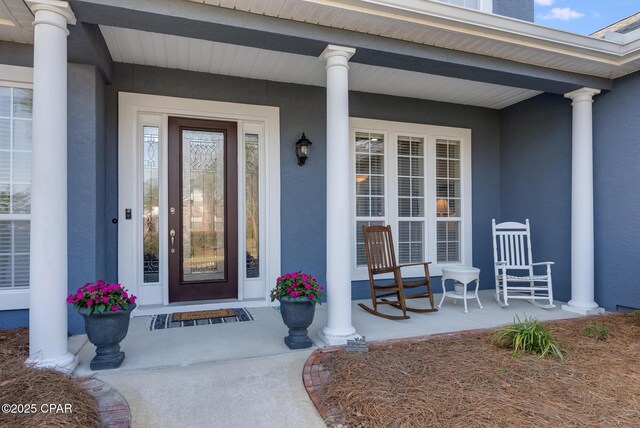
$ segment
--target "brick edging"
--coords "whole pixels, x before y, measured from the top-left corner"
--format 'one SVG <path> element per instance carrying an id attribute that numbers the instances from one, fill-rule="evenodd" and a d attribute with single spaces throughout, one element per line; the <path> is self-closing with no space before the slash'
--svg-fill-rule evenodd
<path id="1" fill-rule="evenodd" d="M 121 394 L 116 390 L 96 377 L 78 379 L 77 384 L 95 398 L 98 404 L 98 412 L 100 416 L 101 424 L 104 428 L 130 428 L 132 420 L 129 405 Z"/>

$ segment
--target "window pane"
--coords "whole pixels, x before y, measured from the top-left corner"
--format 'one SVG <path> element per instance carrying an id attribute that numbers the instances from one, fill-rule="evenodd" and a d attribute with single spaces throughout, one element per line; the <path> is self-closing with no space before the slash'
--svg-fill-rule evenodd
<path id="1" fill-rule="evenodd" d="M 31 150 L 32 132 L 32 120 L 14 120 L 13 147 L 16 150 Z"/>
<path id="2" fill-rule="evenodd" d="M 30 213 L 31 203 L 31 184 L 15 184 L 13 187 L 13 205 L 12 212 L 15 214 L 26 214 Z"/>
<path id="3" fill-rule="evenodd" d="M 30 221 L 0 221 L 0 288 L 17 287 L 25 287 L 29 285 L 29 262 L 30 240 Z"/>
<path id="4" fill-rule="evenodd" d="M 398 213 L 399 217 L 424 217 L 424 159 L 422 156 L 424 152 L 424 141 L 422 138 L 410 137 L 398 137 L 398 156 L 397 160 L 398 166 Z"/>
<path id="5" fill-rule="evenodd" d="M 10 184 L 0 184 L 0 214 L 10 214 L 10 203 L 11 199 L 10 192 Z"/>
<path id="6" fill-rule="evenodd" d="M 423 228 L 424 222 L 420 221 L 400 221 L 398 224 L 399 235 L 398 233 L 399 263 L 417 263 L 423 261 L 423 240 Z"/>
<path id="7" fill-rule="evenodd" d="M 356 152 L 355 160 L 356 164 L 356 217 L 385 217 L 385 210 L 384 143 L 384 136 L 380 134 L 361 132 L 357 132 L 355 144 Z"/>
<path id="8" fill-rule="evenodd" d="M 460 141 L 438 139 L 436 142 L 436 173 L 437 177 L 436 184 L 436 215 L 439 217 L 461 217 L 461 178 L 460 145 Z"/>
<path id="9" fill-rule="evenodd" d="M 32 118 L 32 89 L 14 88 L 13 91 L 13 116 L 20 118 Z"/>
<path id="10" fill-rule="evenodd" d="M 0 150 L 9 150 L 11 147 L 11 123 L 10 119 L 0 119 Z"/>
<path id="11" fill-rule="evenodd" d="M 159 250 L 159 128 L 155 126 L 143 126 L 143 219 L 143 277 L 145 283 L 155 283 L 159 282 L 159 259 L 160 255 Z"/>
<path id="12" fill-rule="evenodd" d="M 11 115 L 11 88 L 3 86 L 0 86 L 0 117 L 9 118 Z"/>
<path id="13" fill-rule="evenodd" d="M 260 275 L 259 252 L 259 166 L 260 162 L 259 149 L 259 135 L 255 134 L 245 134 L 245 160 L 246 210 L 246 278 L 258 278 Z"/>
<path id="14" fill-rule="evenodd" d="M 439 221 L 437 224 L 437 258 L 438 262 L 447 263 L 460 262 L 460 221 Z"/>
<path id="15" fill-rule="evenodd" d="M 14 152 L 13 157 L 13 182 L 29 182 L 31 175 L 31 152 Z"/>

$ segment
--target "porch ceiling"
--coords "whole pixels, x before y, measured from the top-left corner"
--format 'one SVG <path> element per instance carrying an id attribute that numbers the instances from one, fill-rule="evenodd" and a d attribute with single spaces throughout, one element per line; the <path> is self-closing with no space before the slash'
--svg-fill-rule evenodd
<path id="1" fill-rule="evenodd" d="M 22 0 L 2 0 L 0 3 L 0 40 L 3 40 L 22 43 L 33 43 L 33 30 L 32 26 L 33 16 L 31 12 Z"/>
<path id="2" fill-rule="evenodd" d="M 411 42 L 419 44 L 466 52 L 559 70 L 607 78 L 616 78 L 638 70 L 640 66 L 638 43 L 619 42 L 562 31 L 523 21 L 432 1 L 416 0 L 185 0 L 192 2 L 333 28 Z"/>
<path id="3" fill-rule="evenodd" d="M 275 81 L 318 86 L 325 86 L 325 71 L 322 62 L 316 57 L 275 51 L 198 39 L 108 26 L 99 26 L 103 35 L 112 58 L 116 62 L 128 63 Z M 390 68 L 355 63 L 351 63 L 349 77 L 351 90 L 417 98 L 498 109 L 506 107 L 539 94 L 538 91 Z"/>

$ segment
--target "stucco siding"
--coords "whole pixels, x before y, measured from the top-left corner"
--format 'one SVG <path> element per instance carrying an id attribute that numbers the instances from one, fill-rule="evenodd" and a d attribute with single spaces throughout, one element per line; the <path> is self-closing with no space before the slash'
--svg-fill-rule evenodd
<path id="1" fill-rule="evenodd" d="M 608 310 L 631 308 L 640 308 L 640 287 L 638 283 L 640 271 L 638 258 L 640 254 L 640 160 L 640 72 L 614 81 L 614 91 L 595 96 L 594 102 L 594 206 L 596 262 L 595 271 L 596 301 Z"/>
<path id="2" fill-rule="evenodd" d="M 534 22 L 534 0 L 493 0 L 493 12 L 496 14 L 531 22 Z"/>
<path id="3" fill-rule="evenodd" d="M 501 216 L 496 217 L 496 221 L 523 221 L 527 218 L 531 219 L 533 258 L 537 261 L 555 261 L 552 271 L 554 298 L 566 301 L 570 298 L 571 260 L 571 233 L 570 229 L 571 205 L 571 101 L 557 95 L 544 94 L 502 110 L 500 132 Z M 485 227 L 490 230 L 489 221 Z"/>

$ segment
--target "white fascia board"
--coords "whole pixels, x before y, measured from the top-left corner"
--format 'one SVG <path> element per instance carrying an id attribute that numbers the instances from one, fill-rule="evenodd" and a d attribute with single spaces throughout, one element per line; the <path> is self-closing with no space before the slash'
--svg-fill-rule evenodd
<path id="1" fill-rule="evenodd" d="M 621 42 L 587 36 L 555 29 L 516 19 L 432 1 L 414 0 L 301 0 L 311 3 L 324 5 L 350 11 L 356 12 L 438 28 L 445 30 L 474 35 L 483 38 L 515 44 L 607 63 L 617 65 L 622 62 L 623 46 Z"/>

